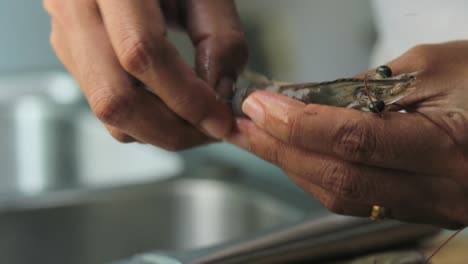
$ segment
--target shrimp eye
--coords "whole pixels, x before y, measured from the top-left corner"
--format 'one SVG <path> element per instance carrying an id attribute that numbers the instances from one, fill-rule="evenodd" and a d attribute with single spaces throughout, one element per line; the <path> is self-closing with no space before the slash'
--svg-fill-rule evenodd
<path id="1" fill-rule="evenodd" d="M 374 103 L 369 103 L 369 110 L 374 113 L 380 113 L 384 111 L 385 107 L 385 103 L 383 101 L 379 100 Z"/>
<path id="2" fill-rule="evenodd" d="M 376 69 L 376 73 L 382 78 L 387 78 L 392 77 L 393 74 L 391 68 L 385 65 L 381 66 L 380 66 Z"/>

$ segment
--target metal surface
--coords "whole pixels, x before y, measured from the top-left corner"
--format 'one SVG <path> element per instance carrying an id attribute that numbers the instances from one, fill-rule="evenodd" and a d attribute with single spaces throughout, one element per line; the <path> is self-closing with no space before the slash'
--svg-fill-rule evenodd
<path id="1" fill-rule="evenodd" d="M 267 264 L 295 263 L 306 260 L 310 263 L 321 263 L 339 258 L 348 257 L 374 251 L 407 244 L 437 233 L 438 229 L 433 227 L 411 224 L 404 224 L 394 221 L 388 221 L 380 223 L 372 222 L 366 219 L 333 215 L 307 217 L 299 222 L 286 225 L 233 242 L 209 248 L 189 251 L 169 252 L 159 251 L 147 253 L 117 264 L 170 264 L 174 263 L 187 264 Z M 406 258 L 406 255 L 400 254 L 399 258 Z"/>
<path id="2" fill-rule="evenodd" d="M 69 191 L 22 199 L 14 209 L 0 212 L 0 263 L 28 264 L 33 263 L 83 263 L 92 264 L 115 260 L 157 248 L 162 250 L 189 249 L 207 246 L 248 235 L 290 221 L 298 219 L 301 215 L 299 211 L 272 197 L 246 186 L 215 179 L 190 179 L 178 178 L 157 183 L 116 189 L 88 191 Z"/>

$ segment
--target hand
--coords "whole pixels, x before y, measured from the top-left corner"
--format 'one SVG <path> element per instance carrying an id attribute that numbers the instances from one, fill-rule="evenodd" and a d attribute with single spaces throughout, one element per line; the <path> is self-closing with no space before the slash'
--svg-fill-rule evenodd
<path id="1" fill-rule="evenodd" d="M 120 141 L 127 142 L 135 140 L 173 150 L 179 150 L 212 141 L 210 137 L 218 139 L 223 138 L 231 129 L 233 120 L 228 107 L 216 99 L 216 93 L 223 95 L 232 88 L 233 83 L 247 59 L 246 43 L 233 0 L 186 0 L 182 1 L 156 0 L 45 0 L 44 4 L 52 19 L 51 43 L 61 61 L 78 81 L 91 107 L 97 116 L 106 126 L 114 137 Z M 180 57 L 177 51 L 166 38 L 167 25 L 176 25 L 186 30 L 196 48 L 196 72 Z"/>
<path id="2" fill-rule="evenodd" d="M 376 114 L 349 109 L 317 105 L 306 105 L 283 96 L 265 92 L 254 93 L 243 103 L 243 110 L 253 121 L 238 120 L 237 131 L 229 137 L 230 141 L 279 166 L 301 187 L 322 202 L 327 208 L 336 213 L 359 216 L 369 216 L 372 205 L 380 205 L 390 210 L 390 217 L 405 221 L 434 224 L 455 229 L 468 224 L 468 78 L 468 40 L 435 45 L 423 45 L 412 49 L 396 60 L 388 64 L 396 74 L 421 70 L 417 90 L 399 103 L 407 109 L 408 113 L 386 111 L 381 118 Z"/>

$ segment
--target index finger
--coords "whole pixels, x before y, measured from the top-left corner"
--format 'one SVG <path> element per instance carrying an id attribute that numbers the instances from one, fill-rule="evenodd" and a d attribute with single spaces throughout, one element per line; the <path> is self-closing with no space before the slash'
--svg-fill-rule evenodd
<path id="1" fill-rule="evenodd" d="M 152 0 L 121 0 L 117 1 L 109 0 L 99 0 L 99 6 L 114 49 L 124 69 L 145 84 L 152 91 L 161 98 L 164 103 L 175 113 L 193 125 L 201 128 L 217 138 L 221 138 L 229 132 L 232 124 L 232 118 L 228 108 L 222 103 L 217 101 L 215 92 L 205 83 L 179 55 L 176 49 L 165 37 L 165 25 L 158 1 Z"/>
<path id="2" fill-rule="evenodd" d="M 372 113 L 362 112 L 351 109 L 339 108 L 321 105 L 307 105 L 280 95 L 267 92 L 256 92 L 244 101 L 243 110 L 258 125 L 265 129 L 268 133 L 286 143 L 305 149 L 333 156 L 341 159 L 375 166 L 428 173 L 441 172 L 449 175 L 451 168 L 455 171 L 461 169 L 456 167 L 461 157 L 461 153 L 454 151 L 454 143 L 448 135 L 426 118 L 417 114 L 406 114 L 395 112 L 385 112 L 382 118 Z"/>
<path id="3" fill-rule="evenodd" d="M 236 8 L 235 4 L 233 0 L 187 0 L 182 2 L 184 5 L 185 15 L 187 19 L 186 26 L 188 33 L 197 49 L 196 58 L 196 67 L 199 75 L 213 87 L 217 89 L 218 93 L 225 98 L 229 98 L 233 83 L 245 64 L 248 56 L 247 43 Z"/>

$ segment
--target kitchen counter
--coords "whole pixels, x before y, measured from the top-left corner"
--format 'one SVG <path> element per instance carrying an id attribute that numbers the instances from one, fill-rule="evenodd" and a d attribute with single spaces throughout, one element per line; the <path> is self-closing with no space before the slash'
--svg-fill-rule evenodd
<path id="1" fill-rule="evenodd" d="M 467 263 L 468 255 L 468 230 L 464 230 L 443 247 L 431 260 L 430 264 L 462 264 Z M 424 260 L 435 252 L 455 231 L 445 231 L 440 234 L 428 240 L 421 245 L 419 249 L 413 248 L 404 248 L 386 253 L 393 254 L 402 254 L 399 252 L 406 252 L 414 256 L 418 256 L 418 251 L 424 254 Z M 388 257 L 383 257 L 382 253 L 374 253 L 369 255 L 356 258 L 351 260 L 329 263 L 327 264 L 395 264 L 400 263 L 391 261 Z M 414 262 L 401 262 L 404 263 L 412 264 Z"/>

